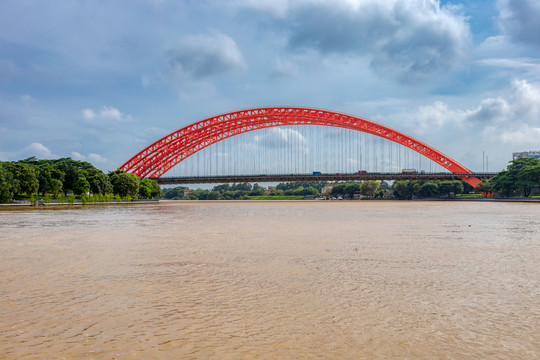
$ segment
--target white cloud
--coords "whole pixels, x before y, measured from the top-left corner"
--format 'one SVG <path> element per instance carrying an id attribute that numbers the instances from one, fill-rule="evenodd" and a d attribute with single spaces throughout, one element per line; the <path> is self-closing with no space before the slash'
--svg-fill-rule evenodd
<path id="1" fill-rule="evenodd" d="M 537 35 L 540 34 L 540 2 L 537 0 L 499 0 L 498 5 L 500 12 L 498 22 L 499 26 L 504 34 L 509 36 L 514 42 L 531 45 L 540 49 L 540 37 Z"/>
<path id="2" fill-rule="evenodd" d="M 302 153 L 308 152 L 308 144 L 307 140 L 301 133 L 294 129 L 285 127 L 272 127 L 262 135 L 254 135 L 254 144 L 259 147 L 274 148 L 286 148 L 290 146 L 298 146 L 298 148 Z"/>
<path id="3" fill-rule="evenodd" d="M 83 161 L 87 161 L 91 163 L 103 163 L 107 162 L 107 159 L 103 158 L 101 155 L 93 153 L 87 154 L 89 155 L 84 155 L 78 152 L 73 151 L 70 156 L 75 160 Z"/>
<path id="4" fill-rule="evenodd" d="M 380 74 L 389 77 L 397 77 L 403 81 L 415 81 L 434 71 L 450 69 L 467 57 L 471 42 L 471 36 L 466 17 L 461 13 L 461 9 L 455 6 L 440 6 L 439 1 L 413 0 L 365 0 L 361 1 L 345 0 L 326 1 L 318 0 L 291 2 L 280 7 L 285 14 L 285 20 L 277 19 L 275 26 L 276 32 L 285 33 L 288 38 L 288 47 L 294 51 L 303 51 L 307 49 L 314 49 L 325 55 L 351 56 L 371 58 L 371 66 Z M 273 13 L 262 6 L 254 6 L 250 1 L 244 1 L 243 6 Z"/>
<path id="5" fill-rule="evenodd" d="M 300 72 L 299 66 L 295 63 L 289 60 L 285 60 L 278 58 L 275 63 L 274 68 L 272 72 L 272 75 L 276 77 L 281 77 L 298 76 Z"/>
<path id="6" fill-rule="evenodd" d="M 175 47 L 168 50 L 167 55 L 169 63 L 174 73 L 178 73 L 198 79 L 235 70 L 242 70 L 247 68 L 241 52 L 236 43 L 232 38 L 224 34 L 215 32 L 210 34 L 188 35 L 184 36 Z"/>
<path id="7" fill-rule="evenodd" d="M 418 111 L 414 116 L 416 127 L 416 133 L 426 133 L 435 129 L 439 129 L 447 123 L 453 121 L 459 122 L 460 118 L 456 116 L 455 112 L 450 110 L 447 104 L 441 101 L 436 101 L 433 105 L 423 106 L 419 107 Z"/>
<path id="8" fill-rule="evenodd" d="M 127 122 L 132 120 L 132 115 L 127 115 L 121 112 L 116 108 L 108 106 L 103 106 L 99 111 L 95 111 L 89 108 L 81 110 L 81 113 L 84 119 L 88 122 Z"/>
<path id="9" fill-rule="evenodd" d="M 107 161 L 107 159 L 103 158 L 101 155 L 93 153 L 89 153 L 87 157 L 89 162 L 94 163 L 103 163 Z"/>
<path id="10" fill-rule="evenodd" d="M 21 102 L 25 104 L 29 104 L 35 101 L 35 100 L 32 96 L 28 94 L 25 94 L 20 97 Z"/>
<path id="11" fill-rule="evenodd" d="M 488 59 L 479 60 L 478 63 L 485 65 L 496 67 L 508 68 L 513 69 L 523 69 L 527 70 L 540 71 L 540 62 L 538 59 L 530 58 L 486 58 Z"/>
<path id="12" fill-rule="evenodd" d="M 71 155 L 72 159 L 76 160 L 83 161 L 87 158 L 86 157 L 78 152 L 72 152 Z"/>
<path id="13" fill-rule="evenodd" d="M 260 11 L 264 12 L 269 13 L 276 17 L 284 17 L 289 9 L 289 0 L 236 0 L 229 5 L 250 8 Z"/>
<path id="14" fill-rule="evenodd" d="M 84 118 L 88 121 L 90 121 L 97 117 L 97 114 L 91 109 L 90 109 L 86 108 L 88 109 L 83 109 L 81 112 Z"/>
<path id="15" fill-rule="evenodd" d="M 477 107 L 470 109 L 452 109 L 445 103 L 438 101 L 434 105 L 420 107 L 415 114 L 409 116 L 415 120 L 412 131 L 421 134 L 428 132 L 437 132 L 447 125 L 451 127 L 450 132 L 463 131 L 476 136 L 480 134 L 485 138 L 494 141 L 526 145 L 538 145 L 540 138 L 538 134 L 540 123 L 540 87 L 524 80 L 514 81 L 506 94 L 500 96 L 482 99 Z"/>
<path id="16" fill-rule="evenodd" d="M 35 142 L 23 148 L 23 152 L 24 156 L 28 157 L 35 156 L 40 159 L 50 159 L 58 157 L 52 153 L 47 147 L 40 143 Z"/>
<path id="17" fill-rule="evenodd" d="M 536 145 L 537 147 L 540 142 L 540 127 L 531 127 L 524 124 L 521 128 L 514 130 L 503 130 L 498 137 L 502 142 L 524 146 L 529 145 Z"/>

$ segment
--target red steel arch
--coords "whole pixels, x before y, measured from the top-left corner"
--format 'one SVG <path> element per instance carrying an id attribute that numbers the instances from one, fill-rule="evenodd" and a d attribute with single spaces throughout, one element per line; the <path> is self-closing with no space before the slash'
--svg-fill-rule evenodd
<path id="1" fill-rule="evenodd" d="M 461 174 L 472 174 L 472 171 L 435 149 L 407 135 L 385 126 L 368 120 L 353 116 L 325 110 L 296 107 L 265 107 L 243 110 L 214 116 L 186 126 L 167 135 L 148 146 L 123 164 L 119 169 L 129 172 L 141 177 L 159 177 L 186 158 L 211 145 L 227 138 L 247 132 L 265 128 L 290 125 L 319 125 L 345 128 L 355 130 L 385 138 L 407 147 L 417 152 L 454 173 Z M 462 179 L 474 187 L 482 181 L 474 176 L 463 176 Z"/>

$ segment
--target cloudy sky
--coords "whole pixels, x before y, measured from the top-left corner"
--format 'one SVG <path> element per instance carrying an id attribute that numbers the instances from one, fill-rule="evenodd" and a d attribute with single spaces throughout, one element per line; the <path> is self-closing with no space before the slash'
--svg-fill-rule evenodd
<path id="1" fill-rule="evenodd" d="M 148 144 L 185 125 L 218 114 L 251 107 L 272 106 L 302 106 L 327 109 L 363 117 L 394 128 L 426 142 L 474 170 L 482 170 L 482 150 L 489 156 L 490 171 L 503 169 L 516 151 L 540 150 L 540 2 L 536 0 L 486 0 L 464 1 L 402 0 L 184 0 L 76 1 L 6 0 L 0 1 L 0 160 L 15 160 L 33 156 L 40 158 L 70 157 L 89 161 L 103 170 L 113 170 Z"/>

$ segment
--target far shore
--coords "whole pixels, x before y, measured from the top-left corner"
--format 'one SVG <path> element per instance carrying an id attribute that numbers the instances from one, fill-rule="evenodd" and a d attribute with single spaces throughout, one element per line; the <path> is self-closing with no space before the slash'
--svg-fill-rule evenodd
<path id="1" fill-rule="evenodd" d="M 417 198 L 410 200 L 384 199 L 384 200 L 379 199 L 359 200 L 329 200 L 309 199 L 289 200 L 285 199 L 281 200 L 263 200 L 257 199 L 249 200 L 188 200 L 146 199 L 128 201 L 114 202 L 88 202 L 90 203 L 75 202 L 72 204 L 51 202 L 47 204 L 33 205 L 28 201 L 21 203 L 16 203 L 0 204 L 0 210 L 60 209 L 81 208 L 88 206 L 113 206 L 151 204 L 164 203 L 179 203 L 192 204 L 232 203 L 261 202 L 311 202 L 332 203 L 347 202 L 345 203 L 358 202 L 385 202 L 392 201 L 405 203 L 409 201 L 418 202 L 434 202 L 438 201 L 465 202 L 490 202 L 533 203 L 540 203 L 540 198 L 422 198 L 424 199 Z"/>

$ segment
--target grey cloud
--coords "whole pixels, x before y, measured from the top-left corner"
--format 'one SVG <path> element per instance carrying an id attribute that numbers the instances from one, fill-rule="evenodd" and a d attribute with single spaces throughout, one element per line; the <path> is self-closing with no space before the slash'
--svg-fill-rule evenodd
<path id="1" fill-rule="evenodd" d="M 540 48 L 540 3 L 536 0 L 499 0 L 500 14 L 498 23 L 504 33 L 510 36 L 511 39 L 516 42 L 529 44 Z"/>
<path id="2" fill-rule="evenodd" d="M 454 8 L 439 6 L 438 2 L 414 0 L 415 1 L 397 0 L 380 1 L 368 0 L 353 5 L 349 2 L 340 1 L 324 2 L 304 2 L 294 7 L 292 3 L 286 19 L 276 19 L 276 27 L 285 28 L 288 32 L 288 46 L 290 50 L 299 51 L 313 48 L 322 54 L 331 55 L 366 56 L 371 58 L 371 66 L 380 73 L 395 76 L 404 81 L 416 80 L 418 76 L 442 69 L 449 69 L 464 58 L 470 43 L 470 31 L 465 18 Z"/>
<path id="3" fill-rule="evenodd" d="M 511 110 L 509 105 L 507 101 L 501 98 L 490 98 L 482 101 L 479 107 L 469 112 L 466 117 L 466 120 L 474 122 L 485 123 L 489 123 L 503 121 L 509 115 Z"/>
<path id="4" fill-rule="evenodd" d="M 193 35 L 182 38 L 178 45 L 168 50 L 167 55 L 168 60 L 173 70 L 178 72 L 184 75 L 188 75 L 198 79 L 234 70 L 244 69 L 246 66 L 241 53 L 237 45 L 233 39 L 223 34 L 216 33 L 208 35 Z"/>

